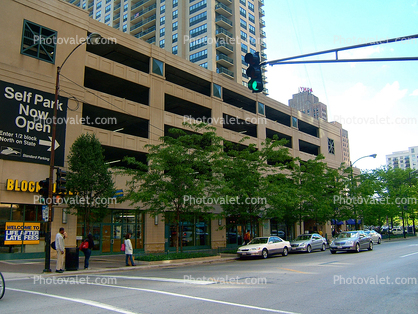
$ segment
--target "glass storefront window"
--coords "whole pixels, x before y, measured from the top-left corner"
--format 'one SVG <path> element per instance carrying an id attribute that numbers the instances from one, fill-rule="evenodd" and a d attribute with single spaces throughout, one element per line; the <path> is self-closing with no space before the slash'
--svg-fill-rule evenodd
<path id="1" fill-rule="evenodd" d="M 204 216 L 199 216 L 190 220 L 181 222 L 179 226 L 179 230 L 181 237 L 182 244 L 179 243 L 179 247 L 183 246 L 184 247 L 210 246 L 210 220 Z M 166 215 L 166 223 L 168 226 L 169 247 L 176 247 L 176 242 L 177 240 L 176 233 L 177 235 L 175 222 L 170 221 L 169 217 Z"/>

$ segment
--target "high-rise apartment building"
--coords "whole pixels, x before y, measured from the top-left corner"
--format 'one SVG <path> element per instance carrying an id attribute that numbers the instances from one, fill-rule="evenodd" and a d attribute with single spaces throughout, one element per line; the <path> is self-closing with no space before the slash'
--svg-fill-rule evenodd
<path id="1" fill-rule="evenodd" d="M 183 58 L 215 72 L 246 86 L 249 80 L 246 71 L 248 65 L 244 59 L 245 54 L 259 52 L 262 62 L 267 60 L 265 38 L 266 38 L 263 6 L 265 0 L 103 0 L 65 0 L 89 12 L 90 17 L 147 42 L 155 45 Z M 265 67 L 263 73 L 263 79 L 266 84 Z M 269 94 L 266 88 L 263 93 Z"/>
<path id="2" fill-rule="evenodd" d="M 386 155 L 386 164 L 387 166 L 392 168 L 409 169 L 418 169 L 418 146 L 412 146 L 414 147 L 409 147 L 408 150 L 403 151 L 393 152 L 392 154 Z"/>
<path id="3" fill-rule="evenodd" d="M 319 101 L 319 98 L 313 95 L 311 89 L 301 88 L 301 90 L 298 94 L 294 94 L 289 101 L 289 106 L 298 110 L 316 119 L 322 119 L 328 122 L 327 111 L 327 106 Z"/>

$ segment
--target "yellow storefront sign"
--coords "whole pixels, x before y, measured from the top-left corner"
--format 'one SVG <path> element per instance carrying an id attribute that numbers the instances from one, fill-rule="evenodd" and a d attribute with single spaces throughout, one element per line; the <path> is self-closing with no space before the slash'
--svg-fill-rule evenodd
<path id="1" fill-rule="evenodd" d="M 6 189 L 7 191 L 26 192 L 37 193 L 40 189 L 39 182 L 30 181 L 22 180 L 21 181 L 12 179 L 7 179 L 6 182 Z M 55 192 L 56 187 L 56 183 L 54 183 L 53 186 L 53 192 Z"/>
<path id="2" fill-rule="evenodd" d="M 4 245 L 17 245 L 26 244 L 39 244 L 40 230 L 40 223 L 34 223 L 12 222 L 6 222 L 5 231 L 5 236 Z"/>

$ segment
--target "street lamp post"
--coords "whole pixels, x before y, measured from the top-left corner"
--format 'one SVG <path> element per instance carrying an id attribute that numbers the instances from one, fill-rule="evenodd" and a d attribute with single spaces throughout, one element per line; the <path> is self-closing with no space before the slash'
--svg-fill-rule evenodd
<path id="1" fill-rule="evenodd" d="M 415 226 L 415 215 L 413 211 L 412 213 L 413 228 L 413 232 L 414 236 L 416 235 Z M 409 172 L 409 187 L 411 187 L 411 175 L 414 174 L 418 173 L 418 170 L 414 170 L 414 171 Z"/>
<path id="2" fill-rule="evenodd" d="M 56 130 L 56 124 L 58 107 L 59 85 L 60 73 L 62 68 L 68 59 L 73 53 L 77 49 L 84 44 L 99 44 L 101 37 L 98 33 L 91 33 L 86 40 L 80 43 L 70 52 L 61 65 L 57 67 L 55 88 L 55 92 L 53 114 L 52 124 L 50 164 L 49 175 L 49 181 L 48 200 L 49 212 L 48 219 L 46 223 L 45 248 L 45 265 L 44 272 L 51 272 L 50 265 L 50 255 L 51 233 L 51 220 L 53 200 L 53 173 L 55 165 L 55 152 Z"/>
<path id="3" fill-rule="evenodd" d="M 351 193 L 353 197 L 354 186 L 354 182 L 353 167 L 356 162 L 364 158 L 373 157 L 371 158 L 376 158 L 377 154 L 374 154 L 365 156 L 359 158 L 353 162 L 350 161 L 351 175 Z M 353 208 L 355 223 L 355 229 L 358 230 L 358 222 L 356 212 L 354 199 L 352 203 L 353 204 Z"/>

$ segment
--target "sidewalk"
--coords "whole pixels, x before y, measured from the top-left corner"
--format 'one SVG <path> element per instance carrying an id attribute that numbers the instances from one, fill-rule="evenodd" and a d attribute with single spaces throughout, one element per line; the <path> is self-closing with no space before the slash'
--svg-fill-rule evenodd
<path id="1" fill-rule="evenodd" d="M 80 253 L 79 260 L 79 270 L 75 271 L 66 271 L 63 273 L 56 273 L 55 268 L 56 260 L 52 258 L 50 263 L 51 273 L 43 273 L 45 266 L 45 259 L 32 259 L 10 260 L 0 261 L 0 270 L 5 278 L 7 280 L 32 277 L 36 275 L 55 276 L 65 276 L 89 274 L 118 271 L 125 271 L 137 269 L 136 270 L 163 267 L 167 267 L 193 265 L 210 263 L 229 262 L 235 260 L 236 254 L 222 254 L 222 256 L 215 256 L 199 258 L 176 260 L 157 261 L 153 262 L 135 261 L 136 266 L 125 266 L 125 255 L 113 255 L 91 256 L 89 263 L 90 269 L 84 270 L 84 255 Z"/>

